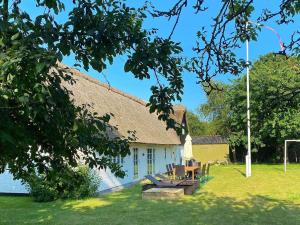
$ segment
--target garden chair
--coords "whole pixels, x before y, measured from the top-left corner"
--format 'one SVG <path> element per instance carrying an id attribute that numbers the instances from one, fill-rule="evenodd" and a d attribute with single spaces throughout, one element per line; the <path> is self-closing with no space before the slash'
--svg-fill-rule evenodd
<path id="1" fill-rule="evenodd" d="M 205 179 L 206 173 L 206 164 L 203 164 L 200 175 L 200 180 L 203 179 L 201 180 Z"/>
<path id="2" fill-rule="evenodd" d="M 196 174 L 196 177 L 200 177 L 201 175 L 201 162 L 197 162 L 197 167 L 198 165 L 199 169 L 198 168 L 195 174 Z"/>
<path id="3" fill-rule="evenodd" d="M 162 174 L 158 174 L 154 176 L 158 177 L 163 181 L 168 181 L 169 179 L 170 178 Z"/>
<path id="4" fill-rule="evenodd" d="M 149 180 L 158 187 L 176 187 L 179 183 L 180 185 L 181 181 L 160 181 L 158 180 L 154 177 L 150 175 L 146 175 L 145 178 Z"/>
<path id="5" fill-rule="evenodd" d="M 166 167 L 167 171 L 167 175 L 170 176 L 174 175 L 173 174 L 173 171 L 170 164 L 167 164 Z"/>
<path id="6" fill-rule="evenodd" d="M 175 168 L 175 173 L 176 177 L 180 179 L 184 179 L 186 178 L 185 171 L 185 166 L 183 165 L 176 165 Z"/>
<path id="7" fill-rule="evenodd" d="M 198 166 L 198 162 L 194 159 L 190 160 L 192 161 L 192 166 Z"/>
<path id="8" fill-rule="evenodd" d="M 184 189 L 184 193 L 185 195 L 189 195 L 193 194 L 196 189 L 199 188 L 199 181 L 180 180 L 165 180 L 161 181 L 150 175 L 148 175 L 144 177 L 152 182 L 152 184 L 147 184 L 143 185 L 142 189 L 143 191 L 147 190 L 151 188 L 180 188 Z M 162 175 L 155 175 L 160 177 Z M 163 175 L 162 178 L 165 178 Z"/>
<path id="9" fill-rule="evenodd" d="M 185 166 L 188 166 L 188 160 L 185 160 L 184 163 Z"/>
<path id="10" fill-rule="evenodd" d="M 209 164 L 207 165 L 206 176 L 209 176 L 210 166 L 212 164 Z"/>
<path id="11" fill-rule="evenodd" d="M 208 163 L 206 173 L 206 179 L 207 181 L 209 177 L 210 167 L 210 163 Z"/>

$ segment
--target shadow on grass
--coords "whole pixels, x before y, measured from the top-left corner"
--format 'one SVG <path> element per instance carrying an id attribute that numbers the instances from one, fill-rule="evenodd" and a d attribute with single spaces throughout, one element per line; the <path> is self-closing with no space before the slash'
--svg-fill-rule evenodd
<path id="1" fill-rule="evenodd" d="M 235 170 L 241 174 L 242 176 L 246 177 L 245 171 L 244 173 L 242 170 L 241 170 L 237 168 L 234 168 L 234 170 Z"/>
<path id="2" fill-rule="evenodd" d="M 105 225 L 116 224 L 145 225 L 158 224 L 164 225 L 171 224 L 190 224 L 194 225 L 201 224 L 222 225 L 230 224 L 300 224 L 300 206 L 288 201 L 279 200 L 262 195 L 248 195 L 246 199 L 240 199 L 218 196 L 210 192 L 198 192 L 192 196 L 186 196 L 182 199 L 175 201 L 150 201 L 141 199 L 141 187 L 137 185 L 121 192 L 111 194 L 97 198 L 74 201 L 57 201 L 53 203 L 27 203 L 27 207 L 20 207 L 14 212 L 15 216 L 9 217 L 9 215 L 2 212 L 0 224 L 19 224 L 19 222 L 30 224 L 101 224 Z M 0 213 L 3 211 L 0 206 Z"/>
<path id="3" fill-rule="evenodd" d="M 206 177 L 202 177 L 199 179 L 200 185 L 200 187 L 197 191 L 196 189 L 196 193 L 199 193 L 200 189 L 201 191 L 207 183 L 214 179 L 214 177 L 212 176 L 208 176 Z"/>

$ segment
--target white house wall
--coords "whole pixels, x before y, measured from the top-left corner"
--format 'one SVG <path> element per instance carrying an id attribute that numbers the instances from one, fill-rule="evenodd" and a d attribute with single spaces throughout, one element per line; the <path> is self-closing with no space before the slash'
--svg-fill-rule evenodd
<path id="1" fill-rule="evenodd" d="M 28 193 L 28 191 L 25 185 L 22 184 L 20 180 L 15 180 L 13 179 L 13 175 L 7 170 L 2 174 L 0 174 L 0 193 Z"/>
<path id="2" fill-rule="evenodd" d="M 166 165 L 171 163 L 180 164 L 181 162 L 181 158 L 182 146 L 172 146 L 150 145 L 137 144 L 135 145 L 131 145 L 131 154 L 124 158 L 123 168 L 126 173 L 126 175 L 123 179 L 117 178 L 111 173 L 109 169 L 105 170 L 99 170 L 98 173 L 101 179 L 101 183 L 98 191 L 102 191 L 113 188 L 117 187 L 121 187 L 126 184 L 131 183 L 143 179 L 147 173 L 147 149 L 151 148 L 155 150 L 155 174 L 162 173 L 166 173 Z M 134 179 L 133 160 L 133 148 L 138 148 L 138 178 Z M 165 155 L 165 147 L 166 149 L 166 158 Z"/>
<path id="3" fill-rule="evenodd" d="M 125 157 L 123 161 L 123 168 L 126 173 L 126 175 L 123 179 L 117 178 L 111 173 L 109 169 L 105 170 L 98 170 L 97 172 L 101 179 L 101 183 L 98 191 L 102 191 L 113 188 L 117 187 L 121 187 L 126 184 L 134 182 L 143 179 L 146 174 L 147 176 L 147 149 L 151 148 L 155 150 L 155 172 L 154 174 L 166 172 L 166 165 L 174 163 L 180 165 L 183 148 L 184 147 L 173 145 L 174 146 L 155 145 L 135 144 L 131 146 L 131 154 Z M 24 185 L 18 180 L 13 180 L 13 176 L 7 171 L 0 175 L 0 193 L 28 193 L 28 191 Z M 134 179 L 133 168 L 133 148 L 138 148 L 138 178 Z M 166 157 L 165 154 L 165 148 L 166 150 Z"/>

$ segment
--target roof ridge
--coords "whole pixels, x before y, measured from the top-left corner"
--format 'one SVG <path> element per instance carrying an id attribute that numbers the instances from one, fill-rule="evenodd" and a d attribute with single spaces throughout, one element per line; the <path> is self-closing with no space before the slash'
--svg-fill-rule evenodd
<path id="1" fill-rule="evenodd" d="M 75 74 L 75 75 L 83 78 L 93 83 L 105 88 L 109 91 L 111 91 L 115 93 L 125 97 L 140 104 L 144 106 L 146 106 L 147 103 L 143 100 L 138 98 L 138 97 L 131 95 L 128 94 L 107 84 L 102 83 L 101 81 L 86 74 L 82 72 L 75 68 L 71 67 L 68 66 L 60 62 L 58 62 L 58 65 L 67 69 L 71 71 L 71 73 Z"/>

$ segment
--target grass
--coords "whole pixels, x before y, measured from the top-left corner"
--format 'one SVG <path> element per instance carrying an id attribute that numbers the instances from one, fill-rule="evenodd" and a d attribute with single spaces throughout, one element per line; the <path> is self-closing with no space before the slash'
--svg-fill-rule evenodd
<path id="1" fill-rule="evenodd" d="M 211 168 L 211 175 L 215 178 L 206 183 L 194 196 L 186 196 L 182 199 L 177 201 L 141 201 L 141 187 L 137 185 L 124 191 L 90 199 L 80 200 L 59 201 L 48 203 L 35 203 L 28 197 L 12 197 L 4 196 L 0 197 L 0 224 L 70 224 L 74 225 L 79 224 L 124 225 L 148 225 L 189 224 L 193 225 L 202 224 L 221 225 L 232 224 L 281 224 L 300 224 L 300 165 L 289 165 L 287 174 L 283 174 L 283 165 L 254 165 L 252 170 L 253 176 L 247 179 L 243 176 L 244 166 L 240 165 L 232 165 L 228 166 L 215 166 Z"/>

